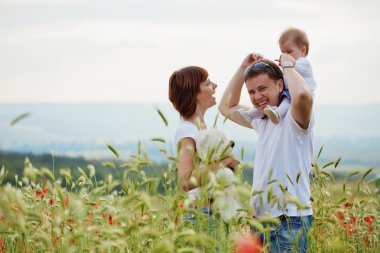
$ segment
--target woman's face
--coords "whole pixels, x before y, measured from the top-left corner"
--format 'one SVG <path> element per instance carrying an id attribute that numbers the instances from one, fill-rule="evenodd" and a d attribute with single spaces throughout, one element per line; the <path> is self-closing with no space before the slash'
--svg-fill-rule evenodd
<path id="1" fill-rule="evenodd" d="M 200 84 L 200 90 L 197 96 L 197 100 L 198 106 L 199 106 L 205 109 L 205 110 L 215 105 L 216 103 L 216 99 L 214 96 L 217 85 L 218 84 L 212 83 L 208 77 L 205 81 Z"/>

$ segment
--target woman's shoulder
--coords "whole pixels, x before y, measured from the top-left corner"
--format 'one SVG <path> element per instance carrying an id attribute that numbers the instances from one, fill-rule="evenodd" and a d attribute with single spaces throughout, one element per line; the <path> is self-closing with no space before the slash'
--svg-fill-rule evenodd
<path id="1" fill-rule="evenodd" d="M 175 139 L 176 145 L 182 139 L 187 137 L 191 138 L 195 140 L 196 136 L 197 135 L 199 131 L 197 126 L 193 123 L 189 121 L 183 120 L 181 120 L 179 124 L 176 132 Z"/>

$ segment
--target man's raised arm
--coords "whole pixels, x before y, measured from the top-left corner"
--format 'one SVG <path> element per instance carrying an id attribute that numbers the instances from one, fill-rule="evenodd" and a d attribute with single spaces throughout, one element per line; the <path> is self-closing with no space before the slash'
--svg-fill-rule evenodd
<path id="1" fill-rule="evenodd" d="M 311 92 L 308 87 L 306 82 L 300 74 L 296 70 L 293 66 L 295 65 L 295 59 L 288 54 L 282 54 L 280 58 L 280 64 L 283 68 L 284 76 L 290 93 L 291 99 L 291 105 L 290 109 L 293 117 L 300 126 L 301 128 L 306 129 L 308 128 L 312 113 L 313 99 Z"/>
<path id="2" fill-rule="evenodd" d="M 239 124 L 248 128 L 252 128 L 251 124 L 245 119 L 239 111 L 246 111 L 249 109 L 244 106 L 239 104 L 241 95 L 242 87 L 244 83 L 244 72 L 249 65 L 253 62 L 257 60 L 262 59 L 262 55 L 252 53 L 245 57 L 243 61 L 233 76 L 224 92 L 221 100 L 219 104 L 218 108 L 221 114 L 238 124 Z"/>

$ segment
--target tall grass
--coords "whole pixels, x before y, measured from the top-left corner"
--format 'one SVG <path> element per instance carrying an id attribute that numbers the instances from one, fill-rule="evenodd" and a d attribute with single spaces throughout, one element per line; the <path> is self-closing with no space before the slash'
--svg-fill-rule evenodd
<path id="1" fill-rule="evenodd" d="M 231 252 L 235 250 L 238 239 L 252 228 L 263 233 L 269 231 L 262 226 L 262 222 L 277 224 L 277 219 L 270 218 L 254 219 L 248 201 L 253 194 L 250 185 L 246 182 L 235 186 L 241 198 L 246 200 L 246 204 L 235 218 L 229 224 L 225 224 L 218 216 L 216 207 L 211 218 L 202 214 L 201 208 L 195 208 L 185 192 L 178 188 L 177 165 L 177 158 L 169 153 L 165 147 L 159 150 L 167 157 L 167 168 L 161 173 L 147 173 L 145 169 L 152 164 L 143 146 L 138 142 L 138 151 L 124 160 L 112 145 L 106 145 L 120 161 L 120 165 L 109 162 L 104 162 L 108 167 L 118 172 L 103 178 L 97 178 L 96 168 L 92 164 L 85 168 L 77 168 L 79 176 L 73 178 L 71 169 L 61 169 L 57 177 L 47 168 L 35 168 L 29 158 L 25 159 L 23 175 L 16 176 L 14 185 L 3 181 L 7 170 L 3 166 L 0 171 L 0 252 L 216 252 Z M 310 235 L 310 252 L 378 252 L 379 245 L 380 200 L 376 183 L 365 179 L 372 170 L 361 173 L 353 173 L 343 181 L 336 182 L 328 169 L 339 166 L 339 160 L 320 166 L 317 159 L 313 164 L 312 187 L 314 222 Z M 201 187 L 201 199 L 198 206 L 208 202 L 211 193 L 214 198 L 223 195 L 225 185 L 219 184 L 210 174 L 209 183 Z M 153 138 L 164 146 L 169 142 L 164 138 Z M 196 217 L 195 225 L 184 217 Z M 269 246 L 263 245 L 262 251 L 266 251 Z M 163 113 L 159 114 L 167 125 Z M 249 166 L 243 163 L 242 171 Z M 241 170 L 237 175 L 243 180 Z M 158 191 L 160 183 L 164 191 Z"/>

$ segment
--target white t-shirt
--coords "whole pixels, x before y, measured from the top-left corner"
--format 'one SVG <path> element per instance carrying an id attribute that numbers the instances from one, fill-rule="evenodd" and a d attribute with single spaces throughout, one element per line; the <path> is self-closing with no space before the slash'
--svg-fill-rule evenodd
<path id="1" fill-rule="evenodd" d="M 256 216 L 259 217 L 268 213 L 274 217 L 277 217 L 283 214 L 290 216 L 303 216 L 312 214 L 311 203 L 310 196 L 311 198 L 309 175 L 311 171 L 311 165 L 313 153 L 313 119 L 311 119 L 308 129 L 302 129 L 294 119 L 289 109 L 284 118 L 277 124 L 273 124 L 269 119 L 254 119 L 251 123 L 254 129 L 258 132 L 259 138 L 257 146 L 254 165 L 253 182 L 252 188 L 253 192 L 263 190 L 263 194 L 254 195 L 251 200 Z M 295 204 L 288 203 L 285 207 L 284 202 L 285 196 L 291 196 L 299 201 L 303 206 L 311 207 L 304 210 L 298 210 Z M 285 195 L 280 186 L 280 184 L 286 193 Z M 276 203 L 276 195 L 279 201 Z M 297 177 L 300 172 L 298 182 Z"/>
<path id="2" fill-rule="evenodd" d="M 178 127 L 175 136 L 176 151 L 178 149 L 178 145 L 180 140 L 187 137 L 192 138 L 195 142 L 197 136 L 199 132 L 198 128 L 196 125 L 189 121 L 183 120 L 181 120 Z M 194 188 L 188 192 L 190 200 L 195 200 L 200 197 L 200 189 L 198 188 Z"/>

